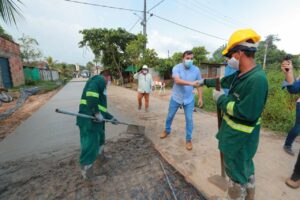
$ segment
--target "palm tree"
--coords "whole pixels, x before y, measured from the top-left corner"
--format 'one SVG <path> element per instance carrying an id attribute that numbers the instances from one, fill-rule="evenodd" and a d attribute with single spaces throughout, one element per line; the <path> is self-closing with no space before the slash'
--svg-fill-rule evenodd
<path id="1" fill-rule="evenodd" d="M 52 71 L 54 68 L 57 62 L 56 60 L 55 62 L 51 56 L 49 56 L 45 58 L 48 66 L 48 68 L 50 72 L 51 77 L 51 81 L 53 81 L 52 72 Z"/>
<path id="2" fill-rule="evenodd" d="M 20 1 L 22 0 L 0 0 L 0 17 L 5 23 L 10 25 L 13 24 L 17 25 L 16 20 L 17 17 L 23 18 L 23 16 L 21 12 L 21 10 L 18 4 L 24 4 Z"/>

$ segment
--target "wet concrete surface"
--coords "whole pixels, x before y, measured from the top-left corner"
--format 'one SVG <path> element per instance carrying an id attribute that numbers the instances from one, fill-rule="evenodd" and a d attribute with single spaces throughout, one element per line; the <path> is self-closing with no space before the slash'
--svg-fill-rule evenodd
<path id="1" fill-rule="evenodd" d="M 0 162 L 13 161 L 22 158 L 26 158 L 31 159 L 32 157 L 43 158 L 53 154 L 67 153 L 79 148 L 79 132 L 78 128 L 75 124 L 76 122 L 75 117 L 54 113 L 55 109 L 58 108 L 72 112 L 78 112 L 78 107 L 83 87 L 84 87 L 85 83 L 84 81 L 71 81 L 64 87 L 42 107 L 35 113 L 18 127 L 17 127 L 13 133 L 0 142 Z M 106 139 L 113 139 L 117 137 L 122 133 L 126 131 L 127 127 L 128 126 L 107 124 L 107 131 Z M 128 119 L 115 111 L 109 104 L 108 109 L 119 120 L 128 121 Z"/>
<path id="2" fill-rule="evenodd" d="M 154 199 L 174 199 L 169 185 L 166 180 L 167 175 L 178 199 L 205 199 L 195 188 L 185 181 L 184 177 L 182 176 L 160 156 L 151 143 L 140 130 L 127 131 L 127 125 L 118 125 L 106 124 L 106 137 L 105 154 L 111 158 L 100 162 L 100 166 L 93 165 L 96 175 L 105 177 L 105 181 L 86 181 L 81 177 L 78 159 L 80 151 L 79 140 L 79 131 L 75 123 L 75 117 L 54 113 L 55 109 L 58 108 L 72 112 L 78 111 L 78 105 L 85 82 L 77 82 L 69 83 L 48 102 L 22 124 L 10 135 L 0 143 L 0 199 L 110 199 L 114 200 L 123 199 L 137 199 L 141 200 Z M 130 123 L 135 123 L 128 115 L 132 110 L 125 105 L 129 102 L 120 102 L 109 101 L 108 109 L 118 120 Z M 112 98 L 117 98 L 118 95 L 108 94 Z M 166 172 L 163 172 L 160 162 L 162 162 Z"/>

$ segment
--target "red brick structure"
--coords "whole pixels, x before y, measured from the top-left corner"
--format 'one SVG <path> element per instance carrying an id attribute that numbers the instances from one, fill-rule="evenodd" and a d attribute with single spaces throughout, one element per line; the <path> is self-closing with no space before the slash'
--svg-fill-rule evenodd
<path id="1" fill-rule="evenodd" d="M 20 56 L 20 46 L 16 43 L 9 41 L 1 37 L 0 38 L 0 59 L 7 59 L 10 72 L 10 76 L 13 86 L 18 86 L 24 84 L 24 80 L 23 65 Z M 0 86 L 3 85 L 3 77 L 0 77 Z"/>

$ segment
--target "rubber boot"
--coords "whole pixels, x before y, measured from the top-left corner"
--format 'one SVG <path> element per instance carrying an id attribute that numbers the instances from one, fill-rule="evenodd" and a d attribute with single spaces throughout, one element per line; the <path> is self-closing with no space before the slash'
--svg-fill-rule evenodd
<path id="1" fill-rule="evenodd" d="M 105 183 L 105 182 L 107 179 L 108 178 L 104 175 L 98 175 L 100 176 L 95 175 L 93 169 L 93 165 L 83 165 L 85 166 L 81 166 L 81 175 L 83 176 L 84 180 L 85 180 L 94 184 L 101 184 Z"/>
<path id="2" fill-rule="evenodd" d="M 230 179 L 227 193 L 227 196 L 228 200 L 245 200 L 246 194 L 246 187 L 234 182 L 231 180 Z"/>
<path id="3" fill-rule="evenodd" d="M 246 190 L 247 194 L 245 200 L 254 200 L 255 196 L 255 176 L 253 175 L 249 177 L 249 181 L 246 185 Z"/>
<path id="4" fill-rule="evenodd" d="M 81 173 L 82 177 L 86 180 L 92 178 L 93 176 L 93 169 L 92 164 L 88 165 L 85 165 L 81 166 Z"/>

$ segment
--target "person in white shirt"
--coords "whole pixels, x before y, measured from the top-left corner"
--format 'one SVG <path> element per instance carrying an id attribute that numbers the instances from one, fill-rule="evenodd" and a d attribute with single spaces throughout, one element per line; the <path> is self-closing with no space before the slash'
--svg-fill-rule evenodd
<path id="1" fill-rule="evenodd" d="M 142 100 L 144 96 L 145 98 L 145 111 L 148 112 L 149 110 L 149 101 L 151 90 L 152 92 L 153 82 L 152 76 L 149 72 L 147 65 L 144 65 L 141 71 L 135 74 L 134 75 L 134 79 L 137 79 L 138 81 L 138 109 L 141 110 L 142 106 Z"/>

